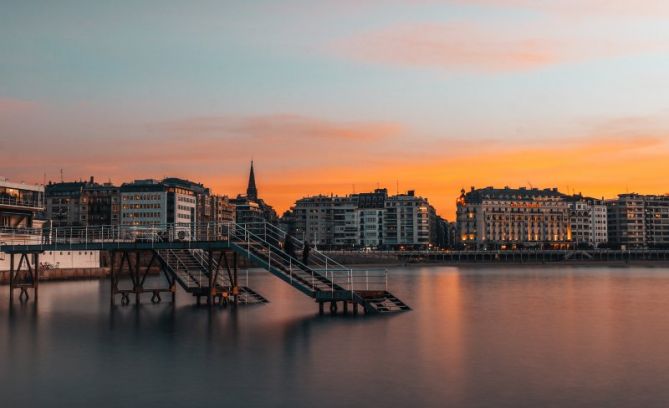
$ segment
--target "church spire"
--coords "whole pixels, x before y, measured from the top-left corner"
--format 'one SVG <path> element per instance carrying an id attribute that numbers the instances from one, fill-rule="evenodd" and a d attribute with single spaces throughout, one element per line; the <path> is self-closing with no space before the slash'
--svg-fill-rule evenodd
<path id="1" fill-rule="evenodd" d="M 257 201 L 258 197 L 258 194 L 256 186 L 254 172 L 253 161 L 252 159 L 251 164 L 249 178 L 247 190 L 247 197 L 248 199 L 253 201 Z"/>

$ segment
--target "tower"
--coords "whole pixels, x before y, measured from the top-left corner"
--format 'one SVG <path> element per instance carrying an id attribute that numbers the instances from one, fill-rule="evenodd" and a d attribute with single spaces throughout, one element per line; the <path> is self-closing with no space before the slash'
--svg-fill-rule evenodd
<path id="1" fill-rule="evenodd" d="M 251 201 L 257 201 L 258 199 L 258 194 L 256 186 L 254 172 L 253 161 L 251 161 L 251 164 L 248 184 L 247 191 L 247 198 Z"/>

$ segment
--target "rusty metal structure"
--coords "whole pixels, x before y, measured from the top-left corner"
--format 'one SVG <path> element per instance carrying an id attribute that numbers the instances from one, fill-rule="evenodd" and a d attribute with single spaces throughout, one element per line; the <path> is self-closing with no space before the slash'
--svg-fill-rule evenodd
<path id="1" fill-rule="evenodd" d="M 295 251 L 305 253 L 305 244 L 272 224 L 264 222 L 249 224 L 226 223 L 153 225 L 149 226 L 117 225 L 73 228 L 23 229 L 14 230 L 10 244 L 0 246 L 0 250 L 11 256 L 10 293 L 19 288 L 21 300 L 28 300 L 30 288 L 37 300 L 39 281 L 39 254 L 45 251 L 79 250 L 110 251 L 111 286 L 110 301 L 113 306 L 118 299 L 123 306 L 133 301 L 138 304 L 145 298 L 156 304 L 166 295 L 174 301 L 178 285 L 186 292 L 192 294 L 198 304 L 216 305 L 268 303 L 266 298 L 239 280 L 239 260 L 243 259 L 269 272 L 315 300 L 322 314 L 328 304 L 331 313 L 338 313 L 340 304 L 344 313 L 358 313 L 360 309 L 366 313 L 386 313 L 410 310 L 408 306 L 388 291 L 387 270 L 354 269 L 342 265 L 316 249 L 306 250 L 307 256 L 298 257 Z M 150 261 L 143 265 L 139 260 L 148 254 Z M 147 279 L 148 275 L 157 273 L 161 279 Z M 288 241 L 292 251 L 283 251 Z"/>

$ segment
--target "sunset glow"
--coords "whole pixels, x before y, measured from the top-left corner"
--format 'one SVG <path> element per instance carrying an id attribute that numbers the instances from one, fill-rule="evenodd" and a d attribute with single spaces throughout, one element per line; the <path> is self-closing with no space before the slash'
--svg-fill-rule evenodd
<path id="1" fill-rule="evenodd" d="M 669 25 L 667 3 L 649 0 L 610 6 L 598 1 L 433 1 L 299 2 L 212 2 L 204 15 L 197 7 L 177 2 L 129 6 L 70 1 L 50 14 L 39 13 L 39 5 L 17 2 L 0 16 L 0 176 L 33 183 L 63 178 L 122 182 L 140 178 L 183 177 L 204 183 L 218 193 L 233 196 L 244 191 L 249 162 L 255 160 L 259 195 L 282 212 L 302 196 L 316 194 L 344 194 L 386 187 L 392 192 L 411 190 L 429 199 L 441 216 L 452 220 L 459 189 L 491 185 L 557 187 L 564 192 L 609 197 L 629 191 L 661 194 L 669 192 L 665 179 L 669 151 L 667 78 Z"/>

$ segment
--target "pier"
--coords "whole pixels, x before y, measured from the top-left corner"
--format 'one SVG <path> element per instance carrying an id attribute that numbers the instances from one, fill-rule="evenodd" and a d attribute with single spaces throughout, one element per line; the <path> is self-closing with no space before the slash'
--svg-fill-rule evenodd
<path id="1" fill-rule="evenodd" d="M 0 246 L 0 250 L 10 256 L 10 301 L 14 301 L 14 293 L 18 291 L 20 301 L 27 301 L 31 296 L 37 302 L 39 291 L 39 255 L 46 251 L 109 251 L 111 263 L 111 285 L 110 302 L 113 306 L 118 301 L 123 305 L 149 300 L 153 303 L 160 303 L 164 297 L 174 301 L 177 285 L 194 297 L 197 304 L 215 305 L 268 303 L 268 298 L 239 281 L 239 260 L 243 259 L 264 269 L 314 300 L 321 314 L 327 309 L 332 313 L 343 312 L 357 314 L 359 310 L 367 314 L 401 312 L 411 308 L 388 291 L 387 271 L 349 268 L 316 249 L 311 249 L 307 265 L 294 255 L 287 254 L 280 246 L 289 239 L 297 251 L 303 250 L 305 243 L 269 223 L 240 224 L 234 223 L 215 223 L 196 225 L 179 223 L 147 226 L 116 225 L 74 228 L 32 229 L 18 229 L 13 231 L 8 244 Z M 146 280 L 150 273 L 157 270 L 162 279 Z M 139 260 L 147 257 L 151 260 L 144 266 Z"/>

